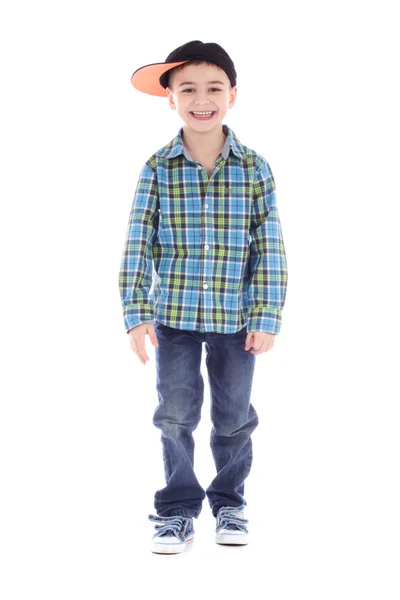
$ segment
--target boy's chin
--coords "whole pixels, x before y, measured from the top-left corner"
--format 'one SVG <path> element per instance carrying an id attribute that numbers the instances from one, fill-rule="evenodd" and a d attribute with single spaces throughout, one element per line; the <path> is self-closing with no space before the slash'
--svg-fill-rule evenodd
<path id="1" fill-rule="evenodd" d="M 183 120 L 186 126 L 195 131 L 201 132 L 202 131 L 206 132 L 213 129 L 217 126 L 221 126 L 221 121 L 219 117 L 218 112 L 212 119 L 205 121 L 200 121 L 190 116 Z"/>

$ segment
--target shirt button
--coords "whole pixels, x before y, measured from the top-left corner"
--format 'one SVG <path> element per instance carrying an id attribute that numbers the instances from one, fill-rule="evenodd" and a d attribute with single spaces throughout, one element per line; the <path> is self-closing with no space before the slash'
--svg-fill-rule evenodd
<path id="1" fill-rule="evenodd" d="M 210 205 L 206 204 L 204 206 L 205 208 L 209 208 L 207 207 Z"/>
<path id="2" fill-rule="evenodd" d="M 209 249 L 209 245 L 207 244 L 206 243 L 204 247 L 207 251 Z"/>
<path id="3" fill-rule="evenodd" d="M 203 289 L 208 289 L 208 285 L 207 284 L 203 284 Z"/>
<path id="4" fill-rule="evenodd" d="M 202 165 L 198 165 L 197 168 L 199 170 L 203 169 L 202 168 Z"/>

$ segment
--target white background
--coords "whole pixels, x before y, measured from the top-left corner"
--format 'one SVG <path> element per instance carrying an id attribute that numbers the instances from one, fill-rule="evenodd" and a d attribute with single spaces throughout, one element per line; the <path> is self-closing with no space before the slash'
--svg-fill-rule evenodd
<path id="1" fill-rule="evenodd" d="M 1 75 L 1 320 L 2 366 L 1 387 L 1 595 L 3 599 L 124 599 L 148 597 L 268 598 L 272 600 L 398 599 L 400 594 L 399 389 L 398 383 L 399 161 L 398 25 L 393 2 L 324 1 L 237 3 L 68 1 L 7 3 L 0 13 Z M 148 550 L 154 527 L 146 518 L 153 511 L 153 491 L 164 485 L 159 431 L 151 423 L 156 403 L 154 347 L 145 339 L 151 360 L 144 367 L 131 350 L 123 325 L 117 280 L 124 239 L 137 178 L 146 159 L 176 135 L 182 123 L 164 99 L 141 94 L 130 85 L 130 76 L 139 66 L 164 60 L 171 50 L 192 39 L 219 42 L 232 57 L 238 74 L 238 101 L 224 120 L 244 143 L 266 157 L 274 174 L 289 271 L 288 289 L 282 328 L 271 351 L 257 357 L 252 399 L 261 421 L 253 436 L 254 463 L 246 485 L 247 513 L 254 542 L 246 548 L 221 547 L 214 544 L 214 523 L 207 502 L 195 525 L 197 538 L 191 550 L 179 556 L 156 556 Z M 196 473 L 204 488 L 215 474 L 211 456 L 208 383 L 205 370 L 206 393 L 201 424 L 196 432 Z"/>

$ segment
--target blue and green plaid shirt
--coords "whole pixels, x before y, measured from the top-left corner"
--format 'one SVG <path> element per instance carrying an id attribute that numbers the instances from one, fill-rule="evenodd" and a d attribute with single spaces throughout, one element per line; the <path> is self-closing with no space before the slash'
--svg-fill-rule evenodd
<path id="1" fill-rule="evenodd" d="M 202 165 L 191 157 L 183 143 L 181 127 L 176 137 L 147 160 L 140 173 L 131 210 L 119 275 L 119 286 L 126 332 L 141 323 L 157 321 L 174 328 L 204 332 L 235 333 L 247 325 L 247 331 L 279 332 L 287 285 L 287 265 L 281 227 L 277 208 L 274 179 L 268 163 L 261 155 L 241 144 L 232 130 L 223 123 L 222 128 L 227 137 L 222 151 L 217 159 L 210 179 Z"/>

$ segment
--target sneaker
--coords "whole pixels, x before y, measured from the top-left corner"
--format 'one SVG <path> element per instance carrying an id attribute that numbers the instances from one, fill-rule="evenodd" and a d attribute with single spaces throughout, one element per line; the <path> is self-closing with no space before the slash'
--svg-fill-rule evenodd
<path id="1" fill-rule="evenodd" d="M 154 535 L 152 539 L 152 544 L 151 551 L 155 553 L 162 553 L 169 554 L 180 553 L 184 551 L 188 543 L 192 542 L 194 538 L 193 518 L 189 517 L 177 516 L 166 517 L 155 515 L 149 515 L 149 520 L 160 523 L 154 527 L 158 530 Z"/>
<path id="2" fill-rule="evenodd" d="M 221 544 L 245 545 L 249 543 L 250 537 L 246 525 L 249 521 L 244 518 L 243 508 L 244 510 L 244 505 L 237 507 L 221 507 L 218 512 L 216 518 L 216 543 Z"/>

